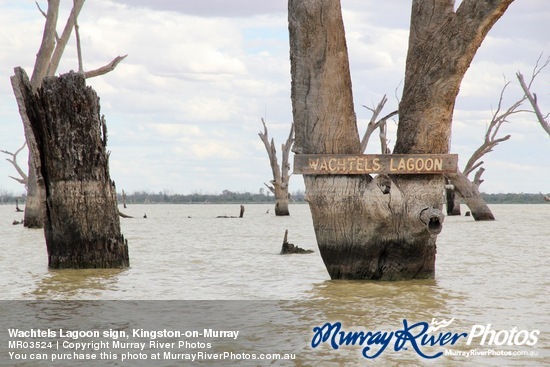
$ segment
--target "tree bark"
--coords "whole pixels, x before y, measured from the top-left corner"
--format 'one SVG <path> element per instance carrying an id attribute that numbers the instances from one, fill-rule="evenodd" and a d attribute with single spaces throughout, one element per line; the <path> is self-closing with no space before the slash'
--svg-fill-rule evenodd
<path id="1" fill-rule="evenodd" d="M 395 175 L 383 177 L 334 175 L 328 176 L 304 175 L 306 199 L 309 203 L 318 245 L 322 257 L 331 278 L 392 280 L 434 278 L 435 272 L 436 237 L 442 228 L 442 194 L 444 187 L 443 175 Z M 511 1 L 478 1 L 464 0 L 455 15 L 452 2 L 439 0 L 434 2 L 414 1 L 404 91 L 399 110 L 400 119 L 395 153 L 402 154 L 424 153 L 448 153 L 453 107 L 461 80 L 484 36 Z M 353 104 L 347 50 L 339 0 L 312 1 L 289 0 L 289 23 L 293 113 L 296 133 L 294 150 L 295 154 L 360 154 L 361 150 Z"/>
<path id="2" fill-rule="evenodd" d="M 105 121 L 100 115 L 99 99 L 93 89 L 85 86 L 85 77 L 81 74 L 70 73 L 57 77 L 47 77 L 35 94 L 24 71 L 17 67 L 11 83 L 19 86 L 36 144 L 29 144 L 37 175 L 38 185 L 42 186 L 45 193 L 44 228 L 50 268 L 117 268 L 129 266 L 128 248 L 127 243 L 120 231 L 120 223 L 117 206 L 115 185 L 110 179 L 108 164 L 108 154 L 106 150 L 107 134 Z"/>

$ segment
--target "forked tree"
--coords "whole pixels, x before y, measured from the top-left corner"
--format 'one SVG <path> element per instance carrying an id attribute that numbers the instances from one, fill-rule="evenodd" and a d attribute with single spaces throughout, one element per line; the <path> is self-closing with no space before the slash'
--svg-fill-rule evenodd
<path id="1" fill-rule="evenodd" d="M 318 245 L 324 262 L 331 278 L 393 280 L 423 278 L 433 278 L 435 274 L 436 239 L 442 228 L 443 216 L 442 212 L 444 180 L 443 175 L 393 175 L 383 184 L 369 175 L 303 175 Z M 454 105 L 461 81 L 483 39 L 496 21 L 503 15 L 512 0 L 463 0 L 456 11 L 452 0 L 413 0 L 404 87 L 399 107 L 399 121 L 394 154 L 445 154 L 449 152 L 451 127 Z M 361 146 L 356 123 L 346 42 L 339 0 L 290 0 L 288 7 L 292 85 L 291 94 L 295 127 L 295 144 L 293 150 L 296 154 L 361 154 Z"/>
<path id="2" fill-rule="evenodd" d="M 291 124 L 290 133 L 285 143 L 281 145 L 282 157 L 282 164 L 279 166 L 275 144 L 273 139 L 269 140 L 268 131 L 265 122 L 262 117 L 262 122 L 264 129 L 264 131 L 258 134 L 263 143 L 267 151 L 272 171 L 273 179 L 270 181 L 271 185 L 264 184 L 274 194 L 276 202 L 275 207 L 275 216 L 289 216 L 289 190 L 290 170 L 289 155 L 294 140 L 293 137 L 293 130 L 294 124 Z"/>

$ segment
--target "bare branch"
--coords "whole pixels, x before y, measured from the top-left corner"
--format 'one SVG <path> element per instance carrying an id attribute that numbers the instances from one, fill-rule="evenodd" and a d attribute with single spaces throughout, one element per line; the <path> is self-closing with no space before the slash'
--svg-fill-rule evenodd
<path id="1" fill-rule="evenodd" d="M 47 18 L 47 16 L 46 12 L 44 12 L 36 0 L 35 3 L 38 9 L 42 15 L 46 18 Z"/>
<path id="2" fill-rule="evenodd" d="M 509 86 L 510 82 L 506 82 L 501 91 L 499 100 L 496 111 L 495 111 L 486 131 L 484 142 L 482 144 L 472 155 L 465 166 L 463 172 L 466 177 L 484 162 L 478 163 L 478 162 L 484 155 L 492 151 L 493 148 L 498 144 L 509 139 L 512 135 L 507 135 L 503 137 L 497 137 L 500 129 L 503 123 L 508 121 L 508 117 L 514 114 L 525 111 L 518 109 L 525 100 L 525 96 L 514 103 L 504 111 L 501 112 L 503 99 L 506 88 Z"/>
<path id="3" fill-rule="evenodd" d="M 283 185 L 288 185 L 289 180 L 290 176 L 289 174 L 290 168 L 289 157 L 292 146 L 294 142 L 294 123 L 292 123 L 290 130 L 289 135 L 285 143 L 281 145 L 282 157 L 282 171 L 281 169 L 282 181 L 281 179 Z"/>
<path id="4" fill-rule="evenodd" d="M 531 81 L 527 84 L 524 79 L 523 75 L 518 71 L 516 75 L 521 86 L 525 94 L 525 98 L 527 98 L 532 106 L 537 119 L 543 128 L 547 133 L 550 137 L 550 123 L 547 121 L 548 115 L 544 116 L 541 111 L 538 105 L 536 94 L 531 93 L 530 88 L 534 79 L 541 71 L 545 67 L 550 63 L 550 57 L 546 59 L 545 63 L 542 66 L 538 67 L 540 56 L 537 61 L 536 65 L 532 73 Z"/>
<path id="5" fill-rule="evenodd" d="M 387 101 L 386 95 L 384 95 L 381 100 L 375 108 L 371 108 L 365 105 L 361 105 L 365 108 L 371 111 L 372 115 L 370 120 L 367 126 L 367 129 L 361 141 L 361 150 L 363 153 L 366 149 L 371 135 L 377 128 L 379 128 L 380 124 L 376 122 L 377 118 L 384 106 Z"/>
<path id="6" fill-rule="evenodd" d="M 77 16 L 75 14 L 74 19 L 74 24 L 76 40 L 77 49 L 78 61 L 78 70 L 81 74 L 84 71 L 83 66 L 82 54 L 81 47 L 79 28 L 77 20 Z M 79 0 L 73 0 L 73 8 L 76 8 L 79 1 Z M 82 2 L 84 1 L 80 0 L 80 2 L 84 3 Z"/>
<path id="7" fill-rule="evenodd" d="M 128 56 L 129 55 L 126 55 L 122 56 L 118 56 L 112 61 L 108 64 L 104 66 L 94 70 L 84 72 L 85 77 L 88 78 L 92 78 L 98 76 L 103 75 L 115 69 L 118 64 Z"/>
<path id="8" fill-rule="evenodd" d="M 49 65 L 47 73 L 48 76 L 53 76 L 56 72 L 60 62 L 62 56 L 71 34 L 72 30 L 76 23 L 76 19 L 78 16 L 84 4 L 84 0 L 75 0 L 73 8 L 67 20 L 65 27 L 61 36 L 58 40 Z"/>
<path id="9" fill-rule="evenodd" d="M 391 153 L 388 147 L 388 142 L 386 134 L 387 134 L 387 120 L 392 117 L 398 114 L 398 111 L 396 110 L 385 116 L 385 117 L 378 121 L 380 132 L 379 134 L 381 146 L 381 150 L 382 154 L 389 154 Z"/>
<path id="10" fill-rule="evenodd" d="M 392 112 L 380 120 L 376 121 L 384 106 L 387 101 L 386 95 L 384 95 L 381 100 L 375 108 L 371 108 L 365 105 L 363 107 L 371 111 L 372 115 L 364 135 L 361 141 L 361 150 L 363 153 L 366 149 L 371 135 L 376 129 L 380 129 L 380 137 L 382 154 L 386 154 L 387 152 L 386 127 L 386 123 L 388 119 L 396 115 L 397 111 Z"/>
<path id="11" fill-rule="evenodd" d="M 263 118 L 261 120 L 264 127 L 264 133 L 260 132 L 258 135 L 264 144 L 270 161 L 270 165 L 272 169 L 273 177 L 275 182 L 281 182 L 281 173 L 276 154 L 276 150 L 273 139 L 271 139 L 271 144 L 269 141 L 268 131 L 265 122 Z"/>
<path id="12" fill-rule="evenodd" d="M 275 189 L 274 187 L 269 185 L 266 183 L 263 184 L 274 194 L 275 194 Z"/>
<path id="13" fill-rule="evenodd" d="M 481 179 L 481 177 L 485 170 L 482 166 L 476 173 L 474 177 L 473 183 L 474 183 L 478 188 L 480 185 L 484 180 Z"/>
<path id="14" fill-rule="evenodd" d="M 539 67 L 539 64 L 542 58 L 542 53 L 537 60 L 534 67 L 533 68 L 532 72 L 532 76 L 528 86 L 529 88 L 530 89 L 534 80 L 543 69 L 550 64 L 550 57 L 549 57 L 545 60 L 544 64 Z"/>
<path id="15" fill-rule="evenodd" d="M 19 165 L 17 161 L 17 155 L 23 150 L 26 145 L 25 141 L 22 146 L 14 153 L 12 153 L 6 150 L 0 150 L 0 152 L 4 153 L 8 155 L 12 156 L 12 159 L 6 158 L 6 160 L 12 164 L 17 171 L 20 176 L 20 178 L 16 178 L 12 176 L 8 176 L 11 178 L 26 186 L 27 186 L 28 182 L 28 177 L 24 172 Z"/>
<path id="16" fill-rule="evenodd" d="M 48 10 L 46 16 L 46 23 L 45 23 L 42 41 L 36 59 L 31 79 L 31 84 L 33 89 L 37 89 L 42 83 L 43 78 L 46 76 L 49 66 L 51 58 L 55 45 L 55 37 L 59 6 L 60 0 L 49 0 L 48 5 Z"/>

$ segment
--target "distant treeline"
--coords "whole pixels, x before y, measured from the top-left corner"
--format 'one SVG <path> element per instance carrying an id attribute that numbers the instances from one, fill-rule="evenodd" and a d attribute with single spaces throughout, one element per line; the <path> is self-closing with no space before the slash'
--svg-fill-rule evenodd
<path id="1" fill-rule="evenodd" d="M 195 193 L 187 195 L 177 194 L 162 192 L 155 193 L 143 191 L 126 194 L 126 204 L 196 204 L 213 203 L 217 204 L 230 203 L 275 203 L 274 195 L 262 193 L 236 192 L 225 190 L 220 194 L 211 194 Z M 546 203 L 541 194 L 521 193 L 491 194 L 487 194 L 483 193 L 482 195 L 485 201 L 489 204 L 541 204 Z M 0 205 L 5 204 L 15 204 L 19 199 L 19 205 L 23 206 L 25 202 L 25 195 L 20 196 L 5 192 L 0 192 Z M 304 191 L 296 191 L 291 194 L 291 202 L 296 203 L 304 203 Z M 122 193 L 117 194 L 119 205 L 123 202 Z"/>
<path id="2" fill-rule="evenodd" d="M 490 194 L 482 193 L 483 198 L 487 204 L 539 204 L 548 203 L 544 201 L 543 195 L 539 194 L 516 193 L 496 194 Z"/>
<path id="3" fill-rule="evenodd" d="M 234 192 L 225 190 L 220 194 L 209 194 L 195 193 L 186 195 L 161 193 L 136 192 L 126 195 L 126 203 L 145 204 L 149 203 L 154 204 L 170 203 L 177 204 L 204 203 L 274 203 L 275 199 L 273 195 L 267 195 L 259 193 L 242 192 Z M 482 195 L 485 201 L 489 204 L 541 204 L 545 202 L 541 194 L 514 193 L 500 194 L 487 194 L 483 193 Z M 303 190 L 291 193 L 291 202 L 296 203 L 305 203 Z M 122 195 L 118 193 L 118 202 L 122 204 Z"/>
<path id="4" fill-rule="evenodd" d="M 143 191 L 130 194 L 126 194 L 126 204 L 204 204 L 213 203 L 217 204 L 230 203 L 274 203 L 275 199 L 273 195 L 267 195 L 263 193 L 237 192 L 233 192 L 225 189 L 221 194 L 211 194 L 195 193 L 186 195 L 178 194 L 171 194 L 162 192 L 156 193 L 152 193 Z M 304 202 L 304 192 L 298 191 L 291 194 L 291 202 Z M 119 204 L 123 203 L 123 197 L 121 193 L 117 194 Z"/>

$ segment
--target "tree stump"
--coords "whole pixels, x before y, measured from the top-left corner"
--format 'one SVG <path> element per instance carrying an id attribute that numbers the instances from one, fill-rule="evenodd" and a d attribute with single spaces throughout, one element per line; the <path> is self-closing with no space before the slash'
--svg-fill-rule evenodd
<path id="1" fill-rule="evenodd" d="M 105 120 L 100 114 L 99 98 L 92 88 L 86 86 L 84 74 L 70 72 L 59 77 L 47 77 L 37 92 L 33 93 L 27 76 L 23 69 L 17 67 L 11 81 L 19 86 L 35 140 L 29 147 L 35 164 L 38 184 L 45 189 L 44 227 L 49 268 L 119 268 L 129 266 L 128 245 L 121 232 L 117 206 L 115 184 L 110 179 L 108 163 L 109 154 L 106 150 L 107 132 Z"/>
<path id="2" fill-rule="evenodd" d="M 14 211 L 18 212 L 22 212 L 24 211 L 20 209 L 18 203 L 18 199 L 16 199 L 16 210 Z"/>
<path id="3" fill-rule="evenodd" d="M 448 179 L 445 187 L 446 209 L 447 216 L 461 216 L 460 203 L 460 195 L 457 194 L 453 186 Z"/>
<path id="4" fill-rule="evenodd" d="M 292 244 L 288 242 L 288 230 L 285 230 L 285 232 L 281 250 L 280 254 L 282 255 L 291 254 L 304 254 L 313 253 L 313 250 L 309 250 L 301 248 Z"/>

